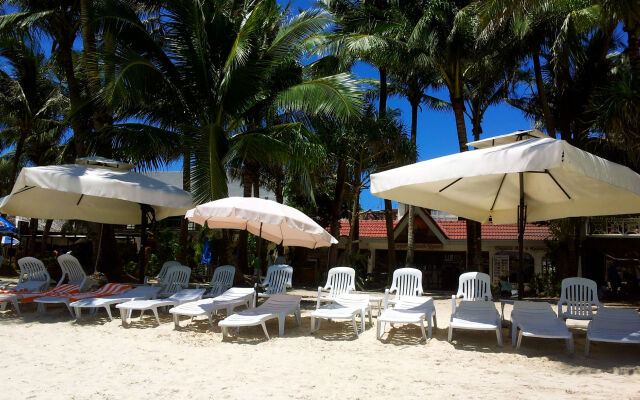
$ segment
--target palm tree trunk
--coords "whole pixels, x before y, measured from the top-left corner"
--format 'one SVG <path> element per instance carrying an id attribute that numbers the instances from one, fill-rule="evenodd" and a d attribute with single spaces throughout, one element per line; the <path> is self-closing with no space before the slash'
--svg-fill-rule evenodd
<path id="1" fill-rule="evenodd" d="M 386 115 L 387 101 L 388 92 L 387 87 L 387 74 L 385 68 L 379 68 L 380 84 L 380 88 L 379 111 L 379 117 L 383 119 Z"/>
<path id="2" fill-rule="evenodd" d="M 408 268 L 414 264 L 415 242 L 415 207 L 411 204 L 408 211 L 407 232 L 407 250 L 405 263 Z M 411 128 L 410 139 L 415 149 L 417 140 L 417 119 L 419 102 L 415 101 L 411 101 Z"/>
<path id="3" fill-rule="evenodd" d="M 189 222 L 186 218 L 182 218 L 181 220 L 179 238 L 178 261 L 184 265 L 188 265 L 187 255 L 188 235 L 188 226 Z M 191 170 L 191 153 L 187 145 L 186 147 L 185 145 L 183 153 L 183 190 L 190 192 Z"/>
<path id="4" fill-rule="evenodd" d="M 478 269 L 482 263 L 481 258 L 481 224 L 475 221 L 466 220 L 467 236 L 467 263 L 468 267 L 473 266 L 474 269 Z M 464 110 L 465 108 L 463 99 L 460 97 L 456 97 L 450 94 L 450 97 L 456 121 L 457 134 L 459 142 L 459 146 L 460 152 L 464 152 L 468 150 L 466 145 L 467 141 L 467 135 L 464 117 Z"/>
<path id="5" fill-rule="evenodd" d="M 544 83 L 542 75 L 539 54 L 535 53 L 533 56 L 534 71 L 535 75 L 536 85 L 538 96 L 543 112 L 549 136 L 556 138 L 555 126 L 555 122 L 551 111 L 549 105 L 544 87 Z"/>
<path id="6" fill-rule="evenodd" d="M 40 257 L 45 259 L 46 255 L 46 246 L 47 248 L 46 242 L 52 225 L 53 221 L 52 219 L 47 219 L 45 223 L 45 226 L 43 231 L 41 244 L 40 251 Z"/>
<path id="7" fill-rule="evenodd" d="M 72 113 L 79 109 L 82 101 L 80 87 L 75 75 L 74 70 L 72 54 L 72 47 L 73 39 L 69 40 L 60 40 L 59 47 L 59 61 L 66 79 Z M 85 144 L 84 142 L 86 137 L 84 125 L 79 115 L 74 115 L 71 122 L 74 133 L 74 145 L 77 157 L 81 157 L 86 155 Z"/>
<path id="8" fill-rule="evenodd" d="M 331 233 L 335 238 L 339 240 L 340 234 L 340 218 L 347 172 L 346 163 L 345 159 L 341 157 L 338 162 L 336 177 L 336 185 L 334 191 L 334 200 L 332 205 L 330 227 L 331 225 Z M 335 265 L 337 259 L 338 245 L 336 243 L 330 247 L 329 262 L 327 267 Z"/>
<path id="9" fill-rule="evenodd" d="M 388 260 L 389 280 L 391 277 L 391 272 L 395 270 L 396 264 L 395 241 L 394 235 L 393 218 L 392 205 L 391 201 L 385 199 L 384 203 L 385 207 L 385 212 L 384 212 L 386 224 Z M 383 118 L 386 116 L 387 100 L 388 91 L 387 90 L 387 74 L 385 68 L 379 68 L 380 82 L 379 118 Z"/>

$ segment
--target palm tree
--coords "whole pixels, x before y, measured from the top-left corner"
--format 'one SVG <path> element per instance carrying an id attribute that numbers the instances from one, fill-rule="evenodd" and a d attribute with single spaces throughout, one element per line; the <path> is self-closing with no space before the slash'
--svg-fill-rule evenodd
<path id="1" fill-rule="evenodd" d="M 47 143 L 38 157 L 43 157 L 51 151 L 50 145 L 59 141 L 64 128 L 62 121 L 62 115 L 68 104 L 68 99 L 61 92 L 48 62 L 39 46 L 27 36 L 17 37 L 0 37 L 0 57 L 4 58 L 9 68 L 0 71 L 0 123 L 2 127 L 1 135 L 5 146 L 14 146 L 12 153 L 12 166 L 8 185 L 2 192 L 9 192 L 17 177 L 19 168 L 26 163 L 29 152 L 38 143 Z M 35 160 L 35 165 L 41 165 L 40 160 Z M 32 151 L 31 156 L 38 153 Z"/>

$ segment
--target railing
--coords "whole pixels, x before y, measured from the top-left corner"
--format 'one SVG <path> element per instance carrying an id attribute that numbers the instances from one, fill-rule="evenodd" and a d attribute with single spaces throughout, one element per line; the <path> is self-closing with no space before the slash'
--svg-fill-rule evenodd
<path id="1" fill-rule="evenodd" d="M 590 217 L 587 224 L 587 235 L 592 236 L 607 236 L 630 237 L 640 237 L 640 217 L 617 217 L 610 216 L 606 217 Z"/>

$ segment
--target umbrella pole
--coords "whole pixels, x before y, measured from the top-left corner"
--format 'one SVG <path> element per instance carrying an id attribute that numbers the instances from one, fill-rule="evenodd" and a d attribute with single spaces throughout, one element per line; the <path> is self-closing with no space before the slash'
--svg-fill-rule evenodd
<path id="1" fill-rule="evenodd" d="M 518 300 L 522 299 L 523 295 L 523 286 L 524 252 L 524 234 L 526 226 L 526 207 L 524 199 L 524 174 L 520 171 L 519 177 L 520 203 L 519 201 L 517 222 L 518 228 L 518 252 L 519 256 L 518 269 Z"/>
<path id="2" fill-rule="evenodd" d="M 94 266 L 94 274 L 97 274 L 98 270 L 98 267 L 101 251 L 102 242 L 103 238 L 103 234 L 104 224 L 101 224 L 101 227 L 100 232 L 98 245 L 96 258 Z"/>

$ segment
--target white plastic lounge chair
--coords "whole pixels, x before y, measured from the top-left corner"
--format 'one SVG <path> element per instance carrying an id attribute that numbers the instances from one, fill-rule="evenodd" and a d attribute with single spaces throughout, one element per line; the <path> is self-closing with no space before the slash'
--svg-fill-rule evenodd
<path id="1" fill-rule="evenodd" d="M 286 294 L 286 289 L 291 287 L 293 268 L 287 265 L 273 265 L 268 267 L 267 274 L 263 283 L 258 286 L 262 287 L 266 287 L 266 291 L 262 293 L 258 293 L 258 297 L 269 297 L 275 295 L 282 295 Z"/>
<path id="2" fill-rule="evenodd" d="M 369 296 L 365 294 L 344 294 L 333 299 L 332 303 L 326 304 L 321 306 L 311 313 L 311 334 L 320 329 L 321 319 L 336 320 L 351 320 L 356 338 L 359 334 L 356 319 L 359 314 L 361 322 L 361 332 L 365 332 L 365 315 L 368 314 L 370 326 L 372 323 L 372 315 Z M 315 322 L 317 318 L 317 327 Z"/>
<path id="3" fill-rule="evenodd" d="M 255 301 L 255 290 L 252 288 L 230 288 L 220 295 L 213 298 L 204 298 L 200 300 L 179 305 L 169 310 L 174 316 L 175 329 L 179 327 L 179 316 L 183 315 L 191 318 L 192 321 L 196 316 L 207 315 L 210 325 L 213 330 L 213 315 L 220 310 L 226 310 L 227 316 L 230 316 L 235 308 L 244 305 L 248 308 L 252 307 Z"/>
<path id="4" fill-rule="evenodd" d="M 573 342 L 573 335 L 568 329 L 565 322 L 557 317 L 556 313 L 552 309 L 549 303 L 541 302 L 515 301 L 513 311 L 511 312 L 512 330 L 512 344 L 517 350 L 520 348 L 523 337 L 532 337 L 554 339 L 565 339 L 569 352 L 573 354 L 574 349 Z"/>
<path id="5" fill-rule="evenodd" d="M 18 303 L 20 297 L 15 294 L 19 293 L 38 292 L 48 289 L 50 280 L 50 276 L 43 263 L 38 259 L 31 257 L 25 257 L 18 260 L 18 264 L 20 268 L 20 275 L 17 284 L 12 287 L 0 289 L 0 311 L 4 311 L 9 303 L 13 305 L 18 315 L 21 315 Z"/>
<path id="6" fill-rule="evenodd" d="M 108 297 L 90 298 L 84 299 L 70 303 L 70 305 L 73 309 L 77 319 L 81 318 L 81 312 L 82 308 L 90 308 L 93 312 L 98 308 L 105 308 L 110 320 L 113 320 L 111 312 L 111 305 L 114 305 L 134 300 L 138 300 L 155 299 L 158 295 L 161 289 L 159 286 L 138 286 L 114 295 L 106 296 Z"/>
<path id="7" fill-rule="evenodd" d="M 405 297 L 411 297 L 420 296 L 423 294 L 422 279 L 422 273 L 420 270 L 413 268 L 399 268 L 394 271 L 391 287 L 385 290 L 385 299 L 387 299 L 389 294 L 395 293 L 394 298 L 387 301 L 391 304 L 394 304 Z"/>
<path id="8" fill-rule="evenodd" d="M 157 280 L 159 284 L 161 283 L 163 279 L 166 275 L 170 267 L 177 266 L 181 266 L 182 264 L 178 261 L 167 261 L 165 262 L 164 262 L 160 270 L 157 275 L 152 278 Z M 144 284 L 148 284 L 148 282 L 151 277 L 149 277 L 145 276 L 144 280 Z"/>
<path id="9" fill-rule="evenodd" d="M 109 283 L 104 285 L 97 290 L 92 292 L 58 294 L 36 298 L 33 302 L 38 303 L 38 309 L 43 315 L 46 311 L 46 305 L 51 304 L 64 304 L 69 311 L 72 317 L 76 317 L 70 303 L 84 299 L 104 297 L 114 295 L 131 288 L 129 284 Z"/>
<path id="10" fill-rule="evenodd" d="M 597 297 L 597 283 L 590 279 L 573 277 L 575 278 L 566 278 L 562 280 L 561 295 L 558 305 L 558 318 L 582 320 L 591 320 L 593 317 L 593 306 L 602 306 Z M 563 304 L 566 304 L 567 308 L 566 311 L 563 311 Z"/>
<path id="11" fill-rule="evenodd" d="M 485 301 L 463 301 L 456 307 L 455 300 L 452 305 L 452 310 L 448 336 L 449 343 L 452 339 L 453 329 L 480 330 L 492 330 L 496 331 L 498 346 L 502 346 L 501 318 L 493 302 Z"/>
<path id="12" fill-rule="evenodd" d="M 464 273 L 459 276 L 459 283 L 457 295 L 451 296 L 454 303 L 456 298 L 461 298 L 466 301 L 473 300 L 482 300 L 491 301 L 492 299 L 490 280 L 489 275 L 481 272 L 467 272 L 469 273 Z"/>
<path id="13" fill-rule="evenodd" d="M 162 280 L 157 286 L 162 287 L 159 297 L 167 297 L 188 287 L 191 271 L 190 267 L 179 265 L 181 266 L 173 266 L 169 267 L 166 274 Z"/>
<path id="14" fill-rule="evenodd" d="M 422 339 L 426 341 L 427 337 L 425 333 L 424 322 L 426 319 L 428 326 L 428 337 L 432 338 L 432 319 L 433 321 L 433 326 L 437 327 L 436 312 L 432 297 L 414 296 L 406 296 L 396 302 L 392 309 L 389 306 L 388 300 L 385 298 L 385 309 L 377 318 L 377 337 L 379 340 L 384 333 L 386 323 L 410 324 L 414 324 L 420 326 L 422 333 Z"/>
<path id="15" fill-rule="evenodd" d="M 240 327 L 261 325 L 268 341 L 269 337 L 265 322 L 271 319 L 277 318 L 279 323 L 279 336 L 283 336 L 284 332 L 285 318 L 287 314 L 295 314 L 298 326 L 301 326 L 300 306 L 301 296 L 289 295 L 272 295 L 260 306 L 231 315 L 218 323 L 223 332 L 223 338 L 227 337 L 227 329 L 230 327 Z"/>
<path id="16" fill-rule="evenodd" d="M 233 286 L 233 282 L 235 274 L 236 268 L 231 265 L 218 266 L 214 271 L 213 276 L 208 286 L 202 286 L 198 285 L 195 287 L 204 287 L 208 290 L 202 298 L 210 298 L 218 296 Z"/>
<path id="17" fill-rule="evenodd" d="M 595 341 L 617 343 L 631 343 L 640 344 L 640 316 L 636 310 L 632 309 L 617 309 L 601 306 L 592 321 L 588 324 L 586 341 L 585 346 L 585 356 L 589 356 L 589 352 L 590 342 Z"/>
<path id="18" fill-rule="evenodd" d="M 128 325 L 128 319 L 131 315 L 132 311 L 137 310 L 141 311 L 140 318 L 141 320 L 145 310 L 152 310 L 152 311 L 159 326 L 160 322 L 158 314 L 158 308 L 165 307 L 176 306 L 188 302 L 199 300 L 205 292 L 205 289 L 184 289 L 167 298 L 150 300 L 134 300 L 115 305 L 120 311 L 123 326 Z"/>
<path id="19" fill-rule="evenodd" d="M 14 293 L 23 292 L 36 292 L 45 290 L 48 288 L 51 278 L 44 264 L 38 259 L 31 257 L 24 257 L 18 260 L 18 264 L 20 269 L 20 275 L 16 286 L 9 289 L 8 290 Z"/>
<path id="20" fill-rule="evenodd" d="M 69 254 L 60 255 L 57 260 L 63 272 L 62 276 L 57 285 L 58 286 L 64 283 L 65 279 L 69 282 L 66 283 L 77 285 L 80 287 L 80 291 L 85 290 L 90 284 L 90 283 L 83 268 L 77 258 Z"/>
<path id="21" fill-rule="evenodd" d="M 18 302 L 29 303 L 39 298 L 48 296 L 61 295 L 79 292 L 79 285 L 63 284 L 57 287 L 41 292 L 25 292 L 5 294 L 0 294 L 0 303 L 10 302 L 14 307 L 20 316 L 20 312 Z"/>
<path id="22" fill-rule="evenodd" d="M 329 270 L 326 283 L 324 287 L 319 286 L 318 291 L 316 309 L 320 307 L 322 302 L 331 302 L 336 298 L 342 295 L 351 293 L 355 288 L 355 269 L 348 267 L 334 267 Z M 328 295 L 323 295 L 322 291 L 328 291 Z"/>

